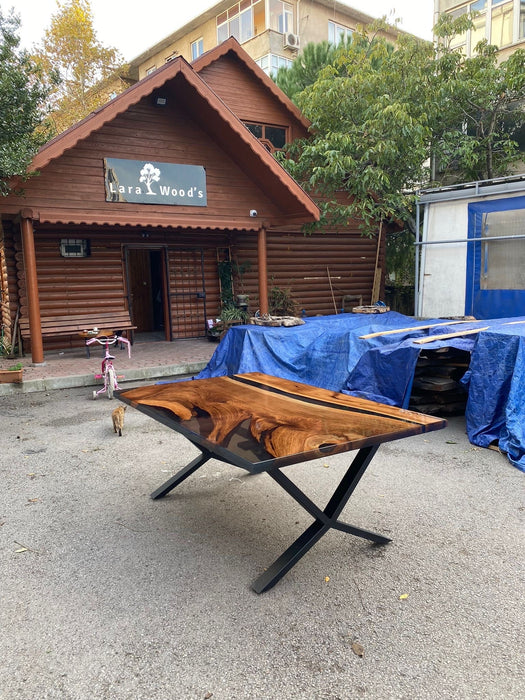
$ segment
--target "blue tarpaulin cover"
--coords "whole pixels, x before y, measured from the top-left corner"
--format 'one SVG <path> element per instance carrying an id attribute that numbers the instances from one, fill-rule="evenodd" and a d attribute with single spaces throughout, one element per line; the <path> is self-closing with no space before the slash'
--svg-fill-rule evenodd
<path id="1" fill-rule="evenodd" d="M 345 314 L 307 318 L 304 325 L 289 327 L 272 327 L 249 325 L 232 327 L 221 341 L 207 366 L 196 378 L 203 378 L 251 372 L 260 372 L 392 405 L 407 407 L 418 357 L 421 350 L 450 347 L 471 352 L 470 367 L 462 381 L 469 390 L 466 412 L 467 435 L 473 444 L 486 447 L 495 440 L 516 467 L 525 470 L 525 317 L 465 322 L 459 325 L 442 318 L 419 320 L 394 312 L 377 314 Z M 415 344 L 413 339 L 486 327 L 488 330 L 469 336 L 435 340 L 424 345 Z M 358 336 L 405 328 L 398 333 L 363 339 Z M 416 326 L 434 326 L 419 330 L 405 330 Z"/>

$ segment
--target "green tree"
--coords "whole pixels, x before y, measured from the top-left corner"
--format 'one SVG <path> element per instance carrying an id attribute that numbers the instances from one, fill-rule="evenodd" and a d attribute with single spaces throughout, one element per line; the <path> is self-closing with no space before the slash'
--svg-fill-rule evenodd
<path id="1" fill-rule="evenodd" d="M 499 63 L 496 47 L 482 41 L 475 48 L 475 55 L 467 59 L 458 51 L 447 49 L 450 34 L 459 31 L 447 16 L 443 14 L 435 28 L 436 35 L 442 39 L 435 62 L 436 70 L 436 83 L 441 99 L 441 115 L 446 111 L 446 119 L 437 119 L 433 131 L 432 154 L 438 166 L 437 174 L 442 182 L 484 180 L 507 174 L 515 163 L 523 158 L 516 137 L 524 122 L 525 78 L 525 51 L 519 48 L 506 60 Z"/>
<path id="2" fill-rule="evenodd" d="M 292 97 L 312 124 L 310 138 L 290 144 L 286 153 L 278 156 L 290 173 L 307 189 L 325 196 L 322 206 L 323 222 L 337 224 L 352 219 L 360 221 L 364 233 L 376 229 L 378 221 L 403 221 L 415 232 L 413 213 L 414 192 L 419 186 L 488 178 L 507 172 L 520 155 L 513 135 L 522 123 L 523 109 L 516 108 L 525 101 L 525 52 L 517 51 L 505 62 L 497 64 L 495 48 L 480 44 L 477 57 L 469 58 L 450 48 L 447 38 L 461 29 L 459 23 L 446 18 L 436 29 L 441 41 L 436 45 L 402 34 L 394 47 L 380 35 L 381 21 L 364 32 L 355 33 L 352 41 L 319 72 L 314 82 Z M 337 190 L 347 192 L 349 204 L 343 206 L 335 202 L 333 195 Z M 435 163 L 440 167 L 431 172 L 429 165 Z M 460 19 L 464 23 L 471 23 L 471 17 Z"/>
<path id="3" fill-rule="evenodd" d="M 312 124 L 310 138 L 289 145 L 288 159 L 281 158 L 290 173 L 309 190 L 325 196 L 327 200 L 322 203 L 323 221 L 337 224 L 353 218 L 360 221 L 365 232 L 376 228 L 377 221 L 409 218 L 411 201 L 405 193 L 407 189 L 427 179 L 425 166 L 431 134 L 425 105 L 421 98 L 422 85 L 428 80 L 427 65 L 432 49 L 431 45 L 408 36 L 400 38 L 395 50 L 379 33 L 385 24 L 378 22 L 372 29 L 372 33 L 356 32 L 344 51 L 338 52 L 334 60 L 320 72 L 317 80 L 296 96 L 297 103 Z M 342 189 L 350 196 L 346 207 L 335 203 L 332 194 Z"/>
<path id="4" fill-rule="evenodd" d="M 58 11 L 52 16 L 50 26 L 45 32 L 41 44 L 36 50 L 36 56 L 43 66 L 51 84 L 52 116 L 58 131 L 62 131 L 86 116 L 100 105 L 106 103 L 113 92 L 119 93 L 126 86 L 119 76 L 118 69 L 122 66 L 123 60 L 117 49 L 103 46 L 98 40 L 93 25 L 93 18 L 89 0 L 57 0 Z"/>
<path id="5" fill-rule="evenodd" d="M 0 119 L 1 123 L 0 136 L 0 191 L 3 196 L 10 192 L 10 179 L 16 176 L 27 177 L 26 170 L 37 150 L 51 135 L 44 123 L 43 107 L 47 94 L 38 65 L 30 58 L 29 54 L 19 48 L 20 41 L 18 34 L 20 23 L 19 17 L 12 12 L 5 16 L 0 8 Z"/>
<path id="6" fill-rule="evenodd" d="M 293 62 L 290 68 L 281 67 L 275 76 L 275 81 L 279 88 L 291 99 L 295 101 L 300 93 L 306 88 L 314 83 L 317 79 L 321 70 L 331 63 L 334 59 L 338 49 L 334 45 L 327 41 L 319 43 L 309 42 Z"/>

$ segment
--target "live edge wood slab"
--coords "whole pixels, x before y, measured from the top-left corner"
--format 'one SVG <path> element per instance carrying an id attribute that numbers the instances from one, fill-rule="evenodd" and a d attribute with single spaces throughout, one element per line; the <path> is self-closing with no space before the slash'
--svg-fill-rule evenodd
<path id="1" fill-rule="evenodd" d="M 270 589 L 331 527 L 381 544 L 391 541 L 382 535 L 355 527 L 339 520 L 339 516 L 381 443 L 444 428 L 446 420 L 259 373 L 244 374 L 147 386 L 116 392 L 118 398 L 186 436 L 201 451 L 201 455 L 184 467 L 151 494 L 153 499 L 162 498 L 212 457 L 256 473 L 265 471 L 314 518 L 314 522 L 252 585 L 257 593 Z M 280 469 L 285 466 L 352 450 L 358 451 L 325 508 L 321 509 L 294 484 Z"/>
<path id="2" fill-rule="evenodd" d="M 252 471 L 265 471 L 270 466 L 283 466 L 439 429 L 445 427 L 446 420 L 259 373 L 246 374 L 139 387 L 117 393 L 120 399 L 180 432 L 196 443 L 225 456 L 227 461 Z"/>

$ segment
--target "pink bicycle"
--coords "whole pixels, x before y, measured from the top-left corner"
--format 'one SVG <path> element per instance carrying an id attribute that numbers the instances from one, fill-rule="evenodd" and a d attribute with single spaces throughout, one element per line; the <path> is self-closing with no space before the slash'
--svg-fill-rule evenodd
<path id="1" fill-rule="evenodd" d="M 114 356 L 110 354 L 110 347 L 119 343 L 126 343 L 128 350 L 128 357 L 131 357 L 130 345 L 130 341 L 120 336 L 115 335 L 113 336 L 102 336 L 92 338 L 86 341 L 86 345 L 90 345 L 96 342 L 101 345 L 105 345 L 105 355 L 102 361 L 101 374 L 95 374 L 95 379 L 104 379 L 104 385 L 99 391 L 93 390 L 93 399 L 97 398 L 99 394 L 107 393 L 109 399 L 113 398 L 114 391 L 119 389 L 117 378 L 123 378 L 123 376 L 118 377 L 116 370 L 113 364 Z"/>

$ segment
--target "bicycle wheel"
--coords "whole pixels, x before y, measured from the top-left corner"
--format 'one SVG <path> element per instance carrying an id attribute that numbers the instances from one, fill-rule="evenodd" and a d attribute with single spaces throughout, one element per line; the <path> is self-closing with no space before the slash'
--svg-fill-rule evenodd
<path id="1" fill-rule="evenodd" d="M 108 379 L 107 390 L 108 398 L 112 400 L 114 391 L 117 385 L 116 373 L 113 367 L 108 368 L 108 374 L 107 381 Z"/>

